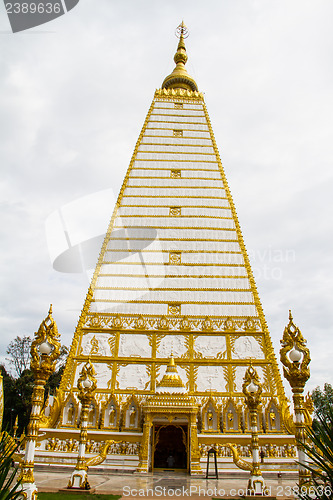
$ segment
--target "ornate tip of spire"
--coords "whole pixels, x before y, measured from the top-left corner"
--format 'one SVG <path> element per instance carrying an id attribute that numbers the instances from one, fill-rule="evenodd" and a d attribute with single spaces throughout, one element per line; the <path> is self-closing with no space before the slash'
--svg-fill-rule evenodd
<path id="1" fill-rule="evenodd" d="M 293 321 L 293 317 L 291 312 L 291 308 L 289 311 L 289 321 Z"/>
<path id="2" fill-rule="evenodd" d="M 177 50 L 175 54 L 174 59 L 176 66 L 172 73 L 166 77 L 161 87 L 167 89 L 172 88 L 180 88 L 193 91 L 198 91 L 197 85 L 193 78 L 188 74 L 185 65 L 188 59 L 187 55 L 186 50 L 184 39 L 188 37 L 189 32 L 183 21 L 177 28 L 175 33 L 179 40 Z"/>

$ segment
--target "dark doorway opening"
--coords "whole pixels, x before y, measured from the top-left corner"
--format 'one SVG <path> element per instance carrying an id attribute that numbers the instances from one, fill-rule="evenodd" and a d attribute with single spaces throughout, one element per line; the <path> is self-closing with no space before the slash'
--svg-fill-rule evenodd
<path id="1" fill-rule="evenodd" d="M 188 468 L 187 450 L 188 436 L 188 430 L 187 425 L 154 425 L 154 444 L 153 467 L 155 469 L 172 470 L 187 470 Z"/>

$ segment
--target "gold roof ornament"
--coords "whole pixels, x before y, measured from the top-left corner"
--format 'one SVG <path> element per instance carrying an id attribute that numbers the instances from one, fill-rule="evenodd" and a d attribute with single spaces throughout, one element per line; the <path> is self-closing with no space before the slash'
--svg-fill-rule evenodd
<path id="1" fill-rule="evenodd" d="M 185 387 L 178 373 L 176 365 L 172 354 L 168 365 L 166 371 L 161 380 L 157 385 L 157 392 L 180 392 L 185 393 Z"/>
<path id="2" fill-rule="evenodd" d="M 186 51 L 184 39 L 188 37 L 189 32 L 183 21 L 177 28 L 176 31 L 176 35 L 179 39 L 177 50 L 175 54 L 174 59 L 176 66 L 171 74 L 167 76 L 164 80 L 162 85 L 162 89 L 183 89 L 193 91 L 198 91 L 197 85 L 193 78 L 188 74 L 185 65 L 187 61 L 188 57 Z"/>

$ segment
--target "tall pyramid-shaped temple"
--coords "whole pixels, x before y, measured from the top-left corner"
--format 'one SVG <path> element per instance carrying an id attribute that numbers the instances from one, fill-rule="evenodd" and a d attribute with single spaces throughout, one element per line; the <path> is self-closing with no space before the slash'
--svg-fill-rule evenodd
<path id="1" fill-rule="evenodd" d="M 96 371 L 97 387 L 89 412 L 87 453 L 97 453 L 102 441 L 114 440 L 102 467 L 142 471 L 170 468 L 199 473 L 207 459 L 207 450 L 215 445 L 220 469 L 234 467 L 227 442 L 236 442 L 241 456 L 249 456 L 249 419 L 242 391 L 244 373 L 252 361 L 263 384 L 263 402 L 259 417 L 261 433 L 260 444 L 270 462 L 292 462 L 295 455 L 294 439 L 289 426 L 290 415 L 275 356 L 234 206 L 216 144 L 203 96 L 185 68 L 187 58 L 185 44 L 186 28 L 183 24 L 178 28 L 179 44 L 174 58 L 176 67 L 155 93 L 123 183 L 76 330 L 60 387 L 43 418 L 45 436 L 37 452 L 36 461 L 75 462 L 79 435 L 80 404 L 78 398 L 77 380 L 83 366 L 89 359 Z"/>

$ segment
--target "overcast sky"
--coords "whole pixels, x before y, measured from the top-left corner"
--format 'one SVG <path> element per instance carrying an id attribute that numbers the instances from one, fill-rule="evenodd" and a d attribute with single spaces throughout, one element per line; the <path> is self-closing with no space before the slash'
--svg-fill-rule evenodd
<path id="1" fill-rule="evenodd" d="M 18 335 L 32 335 L 46 315 L 50 303 L 64 343 L 69 346 L 88 287 L 86 274 L 64 274 L 53 269 L 44 226 L 51 213 L 74 201 L 107 189 L 117 195 L 155 90 L 174 67 L 173 58 L 177 43 L 173 32 L 183 18 L 190 31 L 187 41 L 188 71 L 204 93 L 215 135 L 238 214 L 265 313 L 277 354 L 290 307 L 312 353 L 310 389 L 333 380 L 332 312 L 333 296 L 332 284 L 333 144 L 333 4 L 331 0 L 208 0 L 204 2 L 183 0 L 81 0 L 72 11 L 52 22 L 25 32 L 12 34 L 3 4 L 0 4 L 1 78 L 1 185 L 0 269 L 1 289 L 0 360 L 4 360 L 7 344 Z M 106 228 L 111 213 L 101 213 L 99 223 Z"/>

